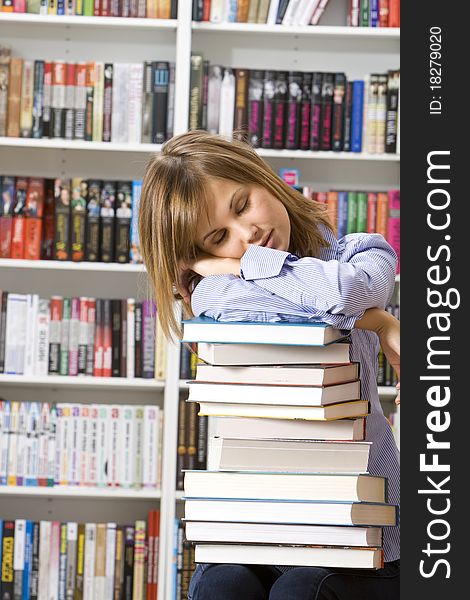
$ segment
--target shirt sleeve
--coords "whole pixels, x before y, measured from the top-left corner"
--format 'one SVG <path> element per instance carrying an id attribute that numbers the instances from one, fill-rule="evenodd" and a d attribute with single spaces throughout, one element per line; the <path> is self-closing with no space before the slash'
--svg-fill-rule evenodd
<path id="1" fill-rule="evenodd" d="M 336 260 L 324 260 L 310 257 L 300 258 L 287 252 L 251 245 L 241 260 L 241 277 L 222 275 L 206 277 L 196 287 L 192 296 L 192 306 L 194 314 L 210 316 L 219 320 L 238 320 L 269 321 L 310 319 L 323 321 L 342 329 L 352 329 L 365 310 L 372 307 L 385 308 L 393 291 L 397 257 L 390 245 L 379 234 L 351 234 L 339 240 Z"/>

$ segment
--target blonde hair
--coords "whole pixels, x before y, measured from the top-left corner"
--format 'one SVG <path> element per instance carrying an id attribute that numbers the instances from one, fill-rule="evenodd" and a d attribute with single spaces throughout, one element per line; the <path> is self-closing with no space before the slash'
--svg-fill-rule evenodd
<path id="1" fill-rule="evenodd" d="M 258 154 L 253 148 L 243 141 L 231 140 L 202 131 L 192 131 L 174 137 L 165 143 L 160 153 L 154 156 L 149 162 L 143 179 L 138 218 L 139 237 L 142 256 L 153 289 L 162 328 L 167 338 L 174 334 L 181 336 L 181 330 L 174 313 L 175 284 L 178 280 L 179 261 L 190 261 L 197 256 L 196 228 L 200 212 L 206 209 L 206 185 L 208 178 L 226 179 L 237 183 L 262 186 L 285 205 L 291 224 L 291 235 L 289 251 L 300 256 L 317 256 L 321 246 L 328 246 L 318 226 L 322 224 L 328 228 L 332 227 L 324 205 L 308 199 L 284 182 Z M 184 304 L 186 318 L 192 315 L 190 304 Z M 195 276 L 193 284 L 199 280 L 200 276 Z"/>

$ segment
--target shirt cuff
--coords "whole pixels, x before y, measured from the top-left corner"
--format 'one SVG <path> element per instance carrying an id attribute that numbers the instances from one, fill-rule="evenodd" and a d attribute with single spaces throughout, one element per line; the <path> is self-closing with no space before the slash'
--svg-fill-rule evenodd
<path id="1" fill-rule="evenodd" d="M 250 280 L 263 279 L 278 276 L 282 269 L 287 258 L 294 256 L 287 252 L 275 249 L 254 245 L 250 245 L 248 249 L 241 259 L 240 273 L 242 278 L 246 280 Z"/>

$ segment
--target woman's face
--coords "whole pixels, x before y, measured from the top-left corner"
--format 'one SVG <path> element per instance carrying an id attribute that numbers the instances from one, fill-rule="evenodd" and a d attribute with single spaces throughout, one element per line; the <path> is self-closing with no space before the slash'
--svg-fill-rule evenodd
<path id="1" fill-rule="evenodd" d="M 197 228 L 197 240 L 198 246 L 202 251 L 215 256 L 226 258 L 241 258 L 251 244 L 265 246 L 285 251 L 288 249 L 290 240 L 290 220 L 286 209 L 282 203 L 263 187 L 248 184 L 244 184 L 214 178 L 207 184 L 208 196 L 207 200 L 208 212 L 203 211 L 200 216 Z"/>

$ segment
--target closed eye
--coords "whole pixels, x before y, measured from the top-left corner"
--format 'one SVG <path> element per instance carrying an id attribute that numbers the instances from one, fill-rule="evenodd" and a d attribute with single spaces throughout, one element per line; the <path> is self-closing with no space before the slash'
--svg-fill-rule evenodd
<path id="1" fill-rule="evenodd" d="M 236 214 L 239 215 L 240 215 L 246 211 L 250 206 L 250 199 L 248 196 L 245 201 L 242 205 L 241 208 L 237 209 Z"/>
<path id="2" fill-rule="evenodd" d="M 219 235 L 215 237 L 215 240 L 213 237 L 213 244 L 215 245 L 219 245 L 226 239 L 227 231 L 228 230 L 223 230 Z"/>

